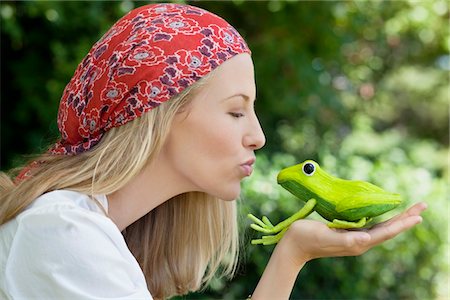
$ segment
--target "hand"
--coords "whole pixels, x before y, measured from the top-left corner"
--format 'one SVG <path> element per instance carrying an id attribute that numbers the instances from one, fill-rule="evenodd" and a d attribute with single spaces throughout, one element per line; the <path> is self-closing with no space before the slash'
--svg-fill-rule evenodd
<path id="1" fill-rule="evenodd" d="M 291 261 L 299 266 L 312 259 L 323 257 L 350 256 L 361 255 L 373 247 L 393 238 L 399 234 L 422 222 L 422 218 L 420 215 L 427 207 L 426 203 L 421 202 L 414 205 L 402 213 L 394 217 L 387 221 L 378 224 L 369 229 L 353 230 L 331 229 L 325 224 L 317 221 L 309 220 L 299 220 L 293 223 L 280 242 L 283 246 L 287 248 L 283 253 L 289 253 Z"/>

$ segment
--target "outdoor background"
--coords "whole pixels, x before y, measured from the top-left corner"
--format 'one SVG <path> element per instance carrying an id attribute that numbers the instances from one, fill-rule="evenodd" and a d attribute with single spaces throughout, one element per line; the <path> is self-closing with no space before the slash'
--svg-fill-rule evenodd
<path id="1" fill-rule="evenodd" d="M 449 2 L 442 0 L 429 1 L 263 2 L 232 1 L 228 2 L 193 2 L 198 5 L 222 16 L 237 28 L 246 39 L 253 52 L 258 90 L 256 109 L 267 137 L 267 146 L 258 152 L 256 169 L 252 177 L 244 181 L 240 202 L 243 234 L 243 257 L 237 277 L 231 282 L 218 279 L 201 294 L 192 294 L 184 298 L 195 299 L 241 299 L 252 293 L 274 247 L 250 246 L 250 239 L 259 235 L 248 230 L 249 222 L 245 217 L 249 211 L 258 216 L 267 215 L 274 222 L 280 221 L 299 209 L 304 204 L 276 185 L 276 174 L 281 168 L 308 159 L 315 159 L 327 171 L 341 178 L 366 180 L 403 195 L 406 201 L 394 214 L 420 200 L 426 201 L 429 207 L 420 226 L 370 251 L 361 257 L 312 260 L 301 272 L 292 295 L 292 299 L 448 299 L 449 273 L 448 215 L 449 151 L 449 73 L 450 67 Z M 114 22 L 132 8 L 148 3 L 124 1 L 42 2 L 15 2 L 1 1 L 1 171 L 23 163 L 23 155 L 43 151 L 57 137 L 56 116 L 60 96 L 76 67 L 90 48 Z M 321 219 L 314 213 L 311 218 Z"/>

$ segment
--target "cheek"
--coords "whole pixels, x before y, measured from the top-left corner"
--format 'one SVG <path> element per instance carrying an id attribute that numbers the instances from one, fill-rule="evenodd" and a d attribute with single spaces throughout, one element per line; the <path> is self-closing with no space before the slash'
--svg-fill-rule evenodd
<path id="1" fill-rule="evenodd" d="M 243 158 L 242 135 L 242 131 L 235 121 L 227 115 L 222 113 L 218 114 L 210 111 L 208 115 L 205 113 L 199 115 L 194 112 L 173 126 L 165 150 L 165 154 L 169 159 L 174 170 L 193 190 L 197 190 L 205 192 L 225 200 L 232 200 L 238 198 L 240 191 L 240 182 L 242 178 L 242 172 L 239 166 Z"/>
<path id="2" fill-rule="evenodd" d="M 240 194 L 240 175 L 239 171 L 241 145 L 239 132 L 236 127 L 230 126 L 230 122 L 226 118 L 221 120 L 210 120 L 204 119 L 205 122 L 190 122 L 185 124 L 172 139 L 174 141 L 172 149 L 176 155 L 178 169 L 196 188 L 223 199 L 230 200 L 235 199 Z"/>
<path id="3" fill-rule="evenodd" d="M 227 118 L 229 116 L 216 116 L 210 115 L 206 118 L 203 118 L 201 122 L 191 122 L 185 127 L 187 140 L 186 143 L 190 145 L 190 148 L 195 150 L 198 159 L 204 159 L 208 158 L 217 163 L 228 159 L 237 158 L 235 157 L 239 150 L 240 145 L 239 132 Z"/>
<path id="4" fill-rule="evenodd" d="M 209 127 L 204 129 L 201 133 L 197 135 L 197 139 L 191 141 L 196 144 L 199 152 L 202 156 L 217 160 L 218 161 L 230 159 L 234 155 L 236 154 L 237 148 L 237 138 L 228 130 L 224 130 L 218 127 L 217 129 Z"/>
<path id="5" fill-rule="evenodd" d="M 224 200 L 234 200 L 240 195 L 240 181 L 241 181 L 239 165 L 239 148 L 238 139 L 228 131 L 210 130 L 213 128 L 208 128 L 208 130 L 203 131 L 203 135 L 199 136 L 196 144 L 199 154 L 196 160 L 197 164 L 198 175 L 197 179 L 199 184 L 206 192 Z"/>

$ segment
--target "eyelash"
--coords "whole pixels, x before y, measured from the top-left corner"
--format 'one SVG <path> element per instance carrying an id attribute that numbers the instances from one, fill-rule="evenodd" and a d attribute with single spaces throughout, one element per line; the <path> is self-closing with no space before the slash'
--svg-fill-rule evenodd
<path id="1" fill-rule="evenodd" d="M 236 118 L 240 118 L 244 116 L 245 115 L 241 113 L 231 112 L 229 113 L 232 117 Z"/>

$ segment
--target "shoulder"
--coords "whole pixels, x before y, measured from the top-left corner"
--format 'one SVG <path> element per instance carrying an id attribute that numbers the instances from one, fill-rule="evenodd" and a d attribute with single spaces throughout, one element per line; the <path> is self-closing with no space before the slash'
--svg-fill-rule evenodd
<path id="1" fill-rule="evenodd" d="M 93 201 L 86 195 L 68 191 L 56 191 L 41 196 L 24 212 L 17 217 L 17 229 L 11 247 L 5 271 L 8 291 L 13 295 L 23 295 L 27 297 L 65 298 L 69 295 L 82 298 L 99 297 L 114 298 L 128 296 L 150 298 L 143 275 L 136 261 L 128 249 L 124 240 L 119 230 L 111 220 L 100 212 Z"/>
<path id="2" fill-rule="evenodd" d="M 123 238 L 119 230 L 111 220 L 101 212 L 99 206 L 87 195 L 81 193 L 70 191 L 55 191 L 43 195 L 35 200 L 32 205 L 16 217 L 17 227 L 14 243 L 29 243 L 33 242 L 37 247 L 45 248 L 46 251 L 51 251 L 55 248 L 64 247 L 68 250 L 75 249 L 80 250 L 84 249 L 89 251 L 92 247 L 106 243 L 118 246 L 122 246 Z M 94 242 L 89 248 L 85 247 L 82 242 Z"/>
<path id="3" fill-rule="evenodd" d="M 69 208 L 77 208 L 81 210 L 95 212 L 103 214 L 103 210 L 107 210 L 107 203 L 105 195 L 95 195 L 95 200 L 90 196 L 79 192 L 68 190 L 56 190 L 44 194 L 37 198 L 21 215 L 25 215 L 31 212 L 41 211 Z M 99 206 L 100 204 L 103 208 Z"/>
<path id="4" fill-rule="evenodd" d="M 115 224 L 106 216 L 101 212 L 96 202 L 87 195 L 71 191 L 55 191 L 43 195 L 35 200 L 29 208 L 16 217 L 17 229 L 15 237 L 15 241 L 31 241 L 35 242 L 37 246 L 49 248 L 50 243 L 55 247 L 70 246 L 71 249 L 76 248 L 83 247 L 81 241 L 85 242 L 95 238 L 97 242 L 93 245 L 106 242 L 116 244 L 121 244 L 122 236 Z"/>
<path id="5" fill-rule="evenodd" d="M 84 234 L 94 233 L 98 230 L 105 231 L 114 235 L 120 236 L 120 233 L 115 225 L 104 213 L 100 205 L 105 205 L 101 201 L 92 199 L 90 196 L 77 192 L 65 190 L 60 190 L 47 193 L 39 197 L 23 212 L 16 217 L 19 230 L 32 231 L 36 233 L 40 230 L 46 231 L 51 230 L 53 234 L 60 235 L 75 234 L 83 232 Z M 70 229 L 76 229 L 75 233 Z"/>

